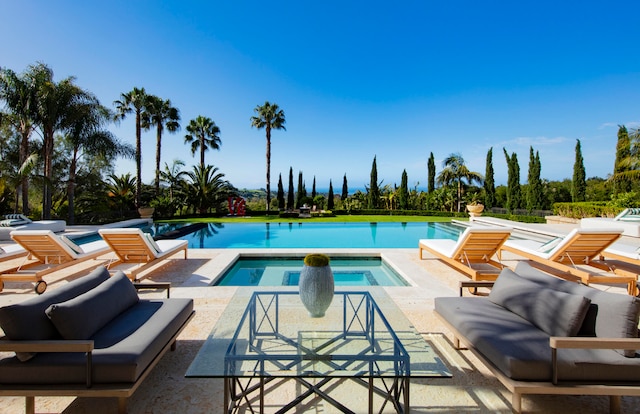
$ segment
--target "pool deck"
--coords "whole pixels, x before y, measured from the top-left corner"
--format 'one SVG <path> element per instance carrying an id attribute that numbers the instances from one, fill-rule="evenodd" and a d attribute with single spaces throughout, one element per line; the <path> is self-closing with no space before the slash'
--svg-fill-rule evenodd
<path id="1" fill-rule="evenodd" d="M 436 296 L 458 296 L 458 283 L 467 278 L 428 254 L 423 260 L 419 260 L 417 245 L 415 249 L 192 249 L 188 251 L 189 259 L 183 260 L 179 256 L 143 273 L 144 280 L 172 282 L 172 297 L 189 297 L 195 300 L 196 316 L 178 338 L 177 350 L 166 355 L 129 401 L 129 413 L 154 413 L 177 412 L 186 413 L 221 412 L 223 381 L 218 379 L 188 379 L 184 377 L 185 372 L 238 287 L 209 287 L 209 283 L 231 263 L 238 254 L 305 254 L 313 252 L 332 254 L 379 254 L 415 286 L 405 287 L 375 287 L 370 289 L 382 289 L 391 296 L 415 327 L 433 345 L 454 376 L 450 379 L 414 380 L 411 384 L 412 413 L 444 413 L 454 412 L 477 413 L 511 413 L 511 395 L 469 351 L 458 351 L 453 348 L 451 335 L 433 314 L 433 301 Z M 523 397 L 523 411 L 529 413 L 599 413 L 608 411 L 608 398 L 588 396 L 543 396 Z M 116 411 L 116 400 L 106 398 L 102 399 L 64 397 L 36 398 L 36 413 L 111 413 Z M 332 395 L 346 397 L 353 403 L 348 405 L 359 414 L 358 407 L 365 407 L 367 395 L 365 388 L 345 382 L 331 390 Z M 21 301 L 35 295 L 31 283 L 9 283 L 0 294 L 0 306 Z M 292 382 L 280 382 L 272 386 L 265 401 L 267 412 L 275 412 L 284 398 L 298 391 Z M 86 273 L 86 262 L 45 277 L 51 290 Z M 311 398 L 291 412 L 298 413 L 334 413 L 334 409 L 323 401 Z M 17 397 L 0 397 L 0 412 L 5 413 L 24 413 L 24 399 Z M 571 230 L 571 226 L 533 225 L 536 232 L 547 234 L 564 234 Z M 622 412 L 640 412 L 640 397 L 622 397 Z M 506 253 L 502 261 L 512 269 L 520 258 Z M 598 285 L 600 289 L 623 292 L 625 287 Z M 625 237 L 625 242 L 640 245 L 640 240 Z M 151 292 L 143 296 L 163 295 Z"/>

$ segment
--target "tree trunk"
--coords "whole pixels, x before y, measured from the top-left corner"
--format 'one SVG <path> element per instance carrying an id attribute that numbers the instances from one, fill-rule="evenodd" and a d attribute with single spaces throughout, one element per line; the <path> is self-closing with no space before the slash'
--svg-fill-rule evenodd
<path id="1" fill-rule="evenodd" d="M 156 160 L 155 183 L 155 195 L 159 197 L 160 189 L 160 174 L 161 152 L 161 137 L 162 139 L 161 125 L 157 125 L 157 133 L 156 156 Z"/>
<path id="2" fill-rule="evenodd" d="M 21 168 L 26 160 L 27 160 L 29 151 L 28 147 L 29 145 L 28 141 L 31 131 L 30 127 L 28 127 L 25 122 L 21 123 L 22 137 L 19 154 L 20 160 L 20 166 Z M 21 182 L 21 191 L 20 189 L 22 200 L 22 212 L 25 216 L 29 214 L 29 201 L 28 188 L 29 186 L 28 177 L 22 177 Z M 17 202 L 16 204 L 16 214 L 17 212 Z"/>
<path id="3" fill-rule="evenodd" d="M 270 207 L 270 202 L 271 198 L 270 193 L 270 168 L 271 150 L 270 139 L 271 127 L 267 122 L 266 131 L 266 164 L 267 162 L 266 171 L 266 210 L 269 211 Z"/>
<path id="4" fill-rule="evenodd" d="M 141 117 L 140 110 L 136 110 L 136 175 L 137 173 L 136 185 L 135 204 L 138 209 L 141 205 L 142 178 L 141 175 Z"/>
<path id="5" fill-rule="evenodd" d="M 199 136 L 200 144 L 200 165 L 202 170 L 204 170 L 205 151 L 204 134 L 201 134 L 200 138 Z"/>
<path id="6" fill-rule="evenodd" d="M 47 220 L 51 218 L 52 198 L 51 182 L 52 176 L 53 137 L 54 131 L 50 128 L 46 128 L 43 135 L 43 147 L 44 169 L 43 176 L 44 174 L 45 179 L 43 187 L 43 204 L 42 219 Z"/>

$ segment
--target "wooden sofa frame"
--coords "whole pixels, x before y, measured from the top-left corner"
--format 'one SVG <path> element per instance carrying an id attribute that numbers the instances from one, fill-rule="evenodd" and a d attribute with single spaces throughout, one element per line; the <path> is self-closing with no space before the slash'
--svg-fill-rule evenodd
<path id="1" fill-rule="evenodd" d="M 447 321 L 436 312 L 434 312 L 454 336 L 454 347 L 459 350 L 464 349 L 471 351 L 512 394 L 512 410 L 517 413 L 521 412 L 522 395 L 580 395 L 609 396 L 611 414 L 617 414 L 621 411 L 621 396 L 640 396 L 640 384 L 613 384 L 579 383 L 564 381 L 558 381 L 556 359 L 557 349 L 640 349 L 640 338 L 604 338 L 582 337 L 550 337 L 551 357 L 553 368 L 553 380 L 549 382 L 523 381 L 514 380 L 508 377 L 488 359 L 474 347 L 472 343 L 462 335 Z M 492 288 L 494 281 L 461 281 L 460 286 L 460 297 L 465 289 L 473 291 L 479 288 Z"/>
<path id="2" fill-rule="evenodd" d="M 87 353 L 87 377 L 86 384 L 57 384 L 53 385 L 37 384 L 32 385 L 24 384 L 17 385 L 5 384 L 0 384 L 0 396 L 25 396 L 25 414 L 35 414 L 35 397 L 53 396 L 58 397 L 68 396 L 81 397 L 116 397 L 118 401 L 118 414 L 125 414 L 128 410 L 128 400 L 134 393 L 170 348 L 173 352 L 176 348 L 176 340 L 179 335 L 194 316 L 194 310 L 168 342 L 154 358 L 137 380 L 133 383 L 92 384 L 91 374 L 92 364 L 92 352 L 94 348 L 93 340 L 52 340 L 30 341 L 10 341 L 0 337 L 0 352 L 76 352 Z M 146 283 L 142 284 L 134 283 L 135 289 L 161 289 L 166 290 L 168 299 L 170 296 L 170 283 Z"/>

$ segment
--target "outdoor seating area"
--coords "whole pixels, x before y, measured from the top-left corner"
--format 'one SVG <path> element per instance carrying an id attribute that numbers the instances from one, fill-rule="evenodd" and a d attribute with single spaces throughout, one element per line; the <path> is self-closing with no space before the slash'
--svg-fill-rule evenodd
<path id="1" fill-rule="evenodd" d="M 14 231 L 19 230 L 49 230 L 56 233 L 64 232 L 66 227 L 66 221 L 62 220 L 45 220 L 33 221 L 27 217 L 21 214 L 10 214 L 4 216 L 4 219 L 0 221 L 0 241 L 4 241 L 11 240 L 10 234 Z"/>
<path id="2" fill-rule="evenodd" d="M 396 271 L 411 282 L 411 286 L 369 287 L 362 289 L 373 293 L 377 303 L 390 303 L 382 307 L 382 313 L 393 326 L 396 320 L 405 320 L 429 351 L 429 355 L 450 374 L 413 379 L 410 384 L 402 382 L 401 392 L 384 412 L 396 412 L 392 404 L 411 406 L 412 412 L 428 412 L 435 407 L 443 412 L 492 412 L 571 413 L 632 412 L 640 403 L 637 330 L 640 301 L 627 291 L 633 278 L 595 267 L 598 277 L 628 277 L 618 284 L 609 279 L 584 279 L 560 270 L 573 265 L 561 262 L 562 267 L 538 266 L 540 259 L 527 257 L 504 247 L 523 236 L 512 227 L 471 225 L 455 240 L 420 240 L 416 249 L 384 249 L 384 254 Z M 227 390 L 244 384 L 215 375 L 211 377 L 195 372 L 185 376 L 205 346 L 215 346 L 217 337 L 214 327 L 225 327 L 224 339 L 234 336 L 232 319 L 241 319 L 246 303 L 235 303 L 238 297 L 249 297 L 254 288 L 212 287 L 208 285 L 242 249 L 188 249 L 185 241 L 157 240 L 153 242 L 138 229 L 101 229 L 99 233 L 108 250 L 98 258 L 77 263 L 80 270 L 64 267 L 47 274 L 48 290 L 42 295 L 35 294 L 29 281 L 14 281 L 0 293 L 0 325 L 4 330 L 3 312 L 17 304 L 39 303 L 45 311 L 52 303 L 69 302 L 64 325 L 45 315 L 45 320 L 54 326 L 57 338 L 67 326 L 86 333 L 85 324 L 106 329 L 103 335 L 84 335 L 73 359 L 73 386 L 45 384 L 54 379 L 43 377 L 40 384 L 9 386 L 11 370 L 0 373 L 0 405 L 18 413 L 27 410 L 70 414 L 88 412 L 147 412 L 151 406 L 174 412 L 220 412 L 234 396 L 247 397 L 251 392 Z M 137 302 L 167 300 L 161 288 L 171 283 L 171 297 L 190 304 L 195 313 L 178 329 L 167 327 L 174 334 L 161 340 L 163 352 L 142 368 L 102 366 L 100 338 L 106 341 L 128 321 L 124 314 L 115 315 L 117 308 L 131 306 L 132 292 L 118 294 L 114 309 L 103 304 L 88 310 L 82 300 L 73 301 L 80 293 L 61 299 L 47 299 L 79 284 L 91 283 L 87 275 L 102 274 L 100 284 L 110 282 L 126 292 L 124 285 L 150 288 L 136 292 Z M 50 346 L 66 352 L 66 341 L 15 336 L 3 331 L 13 341 L 0 340 L 0 366 L 6 365 L 31 378 L 38 369 L 22 371 L 24 366 L 58 358 L 55 353 L 45 358 L 40 344 L 18 343 L 14 339 L 46 340 Z M 286 401 L 303 401 L 295 396 L 315 389 L 306 379 L 304 385 L 295 381 L 266 381 L 260 402 L 254 399 L 247 407 L 263 407 L 265 412 L 276 412 Z M 337 382 L 323 392 L 330 400 L 345 401 L 347 407 L 368 407 L 367 388 L 355 381 Z M 633 246 L 633 240 L 614 233 L 613 241 L 589 256 L 588 263 L 614 260 L 606 256 L 608 249 Z M 590 233 L 562 228 L 548 234 L 565 234 L 549 249 L 563 248 L 575 259 L 576 234 Z M 296 412 L 342 412 L 325 399 L 316 397 L 296 406 Z M 92 387 L 87 388 L 85 351 L 92 347 Z M 20 362 L 14 352 L 39 352 L 31 361 Z M 328 249 L 295 249 L 299 253 L 324 252 Z M 250 254 L 269 254 L 269 249 L 253 249 Z M 75 319 L 79 315 L 102 315 L 97 318 Z M 364 254 L 368 250 L 350 249 L 352 255 Z M 133 277 L 118 270 L 137 269 Z M 110 376 L 130 375 L 122 382 Z M 372 405 L 380 404 L 384 397 L 376 396 Z M 183 255 L 190 260 L 165 260 Z M 278 292 L 295 292 L 295 288 L 282 288 Z M 163 354 L 177 343 L 176 352 Z M 632 350 L 626 356 L 619 348 Z M 589 238 L 588 246 L 599 244 Z M 596 346 L 605 350 L 584 349 Z"/>

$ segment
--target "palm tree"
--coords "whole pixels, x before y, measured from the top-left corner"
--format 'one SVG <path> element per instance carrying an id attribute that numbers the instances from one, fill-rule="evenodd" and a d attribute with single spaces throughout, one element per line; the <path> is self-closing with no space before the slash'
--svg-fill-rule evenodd
<path id="1" fill-rule="evenodd" d="M 266 210 L 269 211 L 271 198 L 270 191 L 270 174 L 271 152 L 271 129 L 278 129 L 287 130 L 284 126 L 285 122 L 285 115 L 283 110 L 279 108 L 277 104 L 271 104 L 267 100 L 263 106 L 258 105 L 254 110 L 257 116 L 251 116 L 251 126 L 260 129 L 265 128 L 266 134 Z"/>
<path id="2" fill-rule="evenodd" d="M 5 68 L 0 68 L 0 100 L 5 102 L 6 107 L 9 112 L 5 118 L 14 125 L 21 137 L 18 164 L 23 165 L 30 156 L 29 149 L 29 139 L 33 130 L 33 120 L 35 116 L 37 101 L 37 92 L 40 80 L 45 79 L 49 70 L 44 64 L 36 64 L 29 67 L 22 75 L 18 75 L 12 70 Z M 29 181 L 24 176 L 17 188 L 22 198 L 22 210 L 24 214 L 29 214 L 28 195 L 28 187 Z"/>
<path id="3" fill-rule="evenodd" d="M 211 164 L 203 167 L 196 165 L 192 171 L 185 173 L 189 181 L 187 184 L 187 203 L 195 208 L 193 209 L 202 215 L 212 208 L 217 208 L 222 202 L 226 200 L 227 196 L 231 191 L 232 187 L 229 182 L 223 179 L 224 174 L 219 172 L 218 168 L 214 168 Z"/>
<path id="4" fill-rule="evenodd" d="M 438 176 L 438 182 L 444 185 L 449 185 L 455 183 L 457 186 L 457 211 L 461 212 L 461 205 L 463 189 L 463 180 L 466 180 L 469 184 L 476 182 L 482 185 L 482 177 L 479 173 L 470 171 L 466 165 L 462 156 L 458 153 L 451 153 L 443 162 L 443 169 Z"/>
<path id="5" fill-rule="evenodd" d="M 170 100 L 165 100 L 150 94 L 147 108 L 146 115 L 143 119 L 142 127 L 149 130 L 152 126 L 156 126 L 156 159 L 155 182 L 155 193 L 158 197 L 160 189 L 160 176 L 161 146 L 162 134 L 165 126 L 168 132 L 173 133 L 177 132 L 180 127 L 180 117 L 178 109 L 172 106 Z"/>
<path id="6" fill-rule="evenodd" d="M 82 108 L 86 105 L 99 105 L 98 99 L 92 94 L 75 85 L 75 77 L 70 77 L 56 83 L 53 79 L 53 71 L 44 68 L 37 92 L 37 109 L 35 115 L 34 122 L 41 130 L 43 138 L 44 187 L 42 219 L 47 219 L 51 217 L 52 203 L 52 189 L 54 145 L 54 134 L 58 132 L 67 131 L 76 121 L 80 117 L 84 115 Z"/>
<path id="7" fill-rule="evenodd" d="M 186 172 L 180 169 L 186 165 L 182 160 L 174 159 L 172 163 L 171 168 L 165 161 L 165 166 L 164 171 L 161 172 L 161 180 L 169 185 L 169 198 L 172 203 L 174 199 L 174 192 L 181 187 L 183 180 L 182 176 L 186 175 Z"/>
<path id="8" fill-rule="evenodd" d="M 134 87 L 130 92 L 121 94 L 121 99 L 113 102 L 116 107 L 116 114 L 114 119 L 118 121 L 125 118 L 129 114 L 135 112 L 136 144 L 136 153 L 135 157 L 136 165 L 136 181 L 135 202 L 136 208 L 141 206 L 142 183 L 141 174 L 141 136 L 142 120 L 148 105 L 148 96 L 144 88 L 140 88 Z"/>
<path id="9" fill-rule="evenodd" d="M 134 205 L 135 187 L 136 185 L 135 180 L 129 173 L 118 176 L 112 174 L 108 176 L 109 180 L 107 183 L 107 195 L 113 204 L 120 210 L 120 214 L 122 215 Z"/>
<path id="10" fill-rule="evenodd" d="M 193 156 L 199 148 L 200 151 L 200 169 L 204 171 L 205 167 L 204 154 L 210 148 L 219 150 L 221 143 L 219 135 L 221 131 L 214 121 L 210 118 L 199 115 L 197 118 L 191 120 L 186 129 L 190 134 L 185 135 L 185 143 L 191 143 L 191 151 Z"/>
<path id="11" fill-rule="evenodd" d="M 68 207 L 68 224 L 75 224 L 74 204 L 76 177 L 78 161 L 84 156 L 100 156 L 111 159 L 119 155 L 127 157 L 134 157 L 135 149 L 127 144 L 123 144 L 110 132 L 104 129 L 105 125 L 114 118 L 111 112 L 105 107 L 99 104 L 87 104 L 77 110 L 83 116 L 78 116 L 65 137 L 71 153 L 69 164 L 69 172 L 67 189 Z"/>

